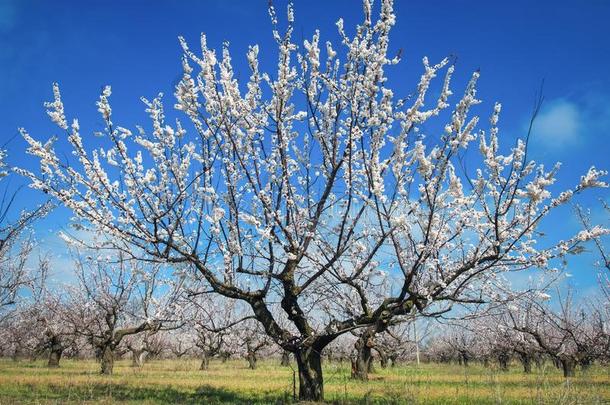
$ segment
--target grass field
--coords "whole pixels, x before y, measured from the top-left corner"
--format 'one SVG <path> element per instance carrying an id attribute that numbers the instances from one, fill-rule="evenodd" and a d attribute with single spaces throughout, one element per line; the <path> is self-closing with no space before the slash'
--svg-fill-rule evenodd
<path id="1" fill-rule="evenodd" d="M 83 403 L 122 404 L 169 404 L 173 403 L 204 404 L 232 403 L 263 404 L 279 404 L 292 402 L 292 371 L 271 361 L 261 361 L 256 371 L 247 369 L 245 361 L 211 362 L 209 370 L 199 372 L 197 360 L 166 360 L 149 362 L 141 369 L 133 369 L 128 361 L 120 361 L 115 366 L 115 375 L 108 377 L 98 375 L 99 365 L 93 361 L 81 361 L 63 360 L 61 369 L 47 369 L 42 361 L 37 362 L 0 360 L 0 404 L 79 404 Z M 558 370 L 550 365 L 525 376 L 515 364 L 508 373 L 476 365 L 465 368 L 457 365 L 435 364 L 409 365 L 378 370 L 366 384 L 349 379 L 350 371 L 347 364 L 328 364 L 324 367 L 326 401 L 339 404 L 429 404 L 470 404 L 474 403 L 495 404 L 593 404 L 610 403 L 610 368 L 593 367 L 587 373 L 579 373 L 567 383 Z"/>

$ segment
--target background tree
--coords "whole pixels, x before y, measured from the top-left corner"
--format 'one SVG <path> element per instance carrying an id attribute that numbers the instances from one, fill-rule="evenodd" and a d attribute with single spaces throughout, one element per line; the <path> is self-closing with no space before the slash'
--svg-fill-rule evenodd
<path id="1" fill-rule="evenodd" d="M 163 285 L 162 269 L 159 265 L 147 270 L 144 264 L 125 258 L 121 253 L 117 256 L 93 257 L 77 256 L 75 262 L 77 268 L 78 286 L 70 288 L 71 301 L 75 310 L 70 312 L 69 322 L 73 325 L 77 333 L 87 338 L 90 344 L 95 347 L 101 361 L 101 374 L 112 374 L 114 362 L 115 352 L 125 337 L 143 332 L 156 332 L 162 328 L 173 327 L 175 323 L 180 321 L 180 310 L 176 305 L 178 292 L 172 290 L 169 285 Z"/>
<path id="2" fill-rule="evenodd" d="M 418 341 L 426 339 L 429 332 L 429 323 L 425 323 L 423 326 L 416 339 L 416 334 L 414 333 L 416 319 L 412 319 L 390 327 L 383 334 L 379 335 L 376 341 L 375 349 L 379 354 L 382 369 L 388 366 L 388 362 L 391 367 L 397 366 L 398 361 L 415 360 L 418 365 L 420 360 L 417 357 L 418 347 L 417 349 Z"/>
<path id="3" fill-rule="evenodd" d="M 252 370 L 256 369 L 259 356 L 262 350 L 269 347 L 271 343 L 268 337 L 260 327 L 259 324 L 251 321 L 245 321 L 236 327 L 236 331 L 241 338 L 242 346 L 245 350 L 245 357 L 248 363 L 249 368 Z"/>
<path id="4" fill-rule="evenodd" d="M 590 365 L 597 351 L 604 339 L 600 329 L 593 327 L 590 316 L 586 311 L 574 307 L 570 296 L 560 301 L 560 309 L 555 311 L 547 304 L 534 297 L 525 302 L 519 307 L 514 307 L 511 313 L 515 329 L 520 332 L 528 334 L 533 337 L 544 352 L 563 368 L 564 377 L 574 377 L 576 366 L 579 365 L 585 369 Z"/>
<path id="5" fill-rule="evenodd" d="M 6 179 L 8 174 L 5 160 L 6 156 L 4 151 L 0 149 L 0 181 L 2 185 L 0 203 L 0 319 L 10 314 L 9 308 L 16 303 L 18 293 L 23 289 L 31 289 L 37 278 L 43 278 L 45 274 L 38 274 L 27 267 L 35 242 L 32 235 L 27 228 L 36 220 L 46 215 L 52 208 L 51 203 L 46 203 L 31 211 L 21 210 L 16 219 L 12 219 L 13 209 L 19 190 L 11 191 Z"/>
<path id="6" fill-rule="evenodd" d="M 610 254 L 602 238 L 603 234 L 600 230 L 600 225 L 593 225 L 592 221 L 590 217 L 590 213 L 581 206 L 576 206 L 576 212 L 581 223 L 584 229 L 582 232 L 583 238 L 590 236 L 592 236 L 593 245 L 598 257 L 598 259 L 595 264 L 599 271 L 599 283 L 607 301 L 610 302 Z M 610 205 L 604 200 L 601 201 L 603 212 L 606 218 L 606 223 L 610 218 Z"/>
<path id="7" fill-rule="evenodd" d="M 71 324 L 67 321 L 70 312 L 73 308 L 58 292 L 50 289 L 48 285 L 43 285 L 41 289 L 35 294 L 31 302 L 27 306 L 26 315 L 36 322 L 31 329 L 31 333 L 35 335 L 36 345 L 34 349 L 35 353 L 48 353 L 48 359 L 47 366 L 51 368 L 56 368 L 60 366 L 60 361 L 64 353 L 79 344 L 78 339 L 78 335 Z M 49 261 L 45 261 L 45 266 L 49 265 Z"/>

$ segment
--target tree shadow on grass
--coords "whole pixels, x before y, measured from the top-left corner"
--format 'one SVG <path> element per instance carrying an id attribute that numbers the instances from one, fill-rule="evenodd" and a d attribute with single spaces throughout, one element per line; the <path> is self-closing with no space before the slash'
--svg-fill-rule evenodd
<path id="1" fill-rule="evenodd" d="M 69 386 L 49 385 L 45 396 L 51 400 L 58 400 L 64 403 L 88 401 L 131 402 L 146 401 L 146 403 L 173 404 L 285 404 L 292 403 L 291 398 L 286 394 L 277 393 L 257 394 L 253 396 L 247 393 L 242 393 L 205 385 L 201 386 L 194 392 L 183 391 L 170 387 L 136 387 L 124 384 L 92 384 L 81 386 Z M 40 393 L 35 397 L 40 399 Z M 21 400 L 26 398 L 17 398 Z"/>

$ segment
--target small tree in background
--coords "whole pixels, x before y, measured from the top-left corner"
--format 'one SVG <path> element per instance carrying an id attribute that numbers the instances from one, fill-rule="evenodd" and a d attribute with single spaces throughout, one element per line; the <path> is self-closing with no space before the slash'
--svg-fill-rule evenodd
<path id="1" fill-rule="evenodd" d="M 28 227 L 36 220 L 46 215 L 52 208 L 51 203 L 46 203 L 32 211 L 22 210 L 15 219 L 11 219 L 11 213 L 18 191 L 10 193 L 6 182 L 7 173 L 6 155 L 4 151 L 0 150 L 0 181 L 5 188 L 1 190 L 0 205 L 0 320 L 11 313 L 9 309 L 16 303 L 20 290 L 34 288 L 37 280 L 43 279 L 46 275 L 28 269 L 27 263 L 35 244 L 32 234 L 28 232 Z M 39 266 L 38 271 L 43 267 Z"/>
<path id="2" fill-rule="evenodd" d="M 149 334 L 164 329 L 177 327 L 181 322 L 177 291 L 171 288 L 170 284 L 165 284 L 161 267 L 157 265 L 147 268 L 145 264 L 124 258 L 122 254 L 116 256 L 100 256 L 102 252 L 92 252 L 93 256 L 77 256 L 75 262 L 77 270 L 78 285 L 69 289 L 72 311 L 67 312 L 66 322 L 72 324 L 76 333 L 86 338 L 95 349 L 101 364 L 101 374 L 112 374 L 114 364 L 115 352 L 126 337 L 145 332 Z"/>

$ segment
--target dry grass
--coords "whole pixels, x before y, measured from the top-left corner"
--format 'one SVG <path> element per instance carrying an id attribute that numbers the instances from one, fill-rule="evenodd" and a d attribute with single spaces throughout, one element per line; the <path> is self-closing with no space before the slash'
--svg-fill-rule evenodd
<path id="1" fill-rule="evenodd" d="M 0 360 L 0 404 L 71 404 L 98 403 L 109 404 L 224 403 L 273 404 L 290 403 L 292 396 L 292 369 L 278 366 L 276 362 L 262 361 L 256 371 L 248 370 L 244 361 L 212 362 L 208 371 L 199 371 L 197 360 L 169 360 L 148 362 L 142 370 L 131 368 L 128 361 L 117 362 L 114 375 L 110 377 L 98 375 L 99 365 L 92 361 L 79 361 L 63 360 L 61 369 L 47 369 L 42 362 Z M 496 404 L 591 404 L 610 403 L 610 369 L 597 367 L 566 382 L 558 370 L 548 365 L 530 375 L 523 375 L 516 366 L 507 373 L 474 365 L 467 368 L 455 365 L 425 364 L 418 367 L 411 365 L 378 370 L 367 384 L 350 380 L 348 365 L 327 364 L 325 368 L 325 391 L 327 400 L 335 403 L 424 404 L 469 404 L 473 403 Z"/>

